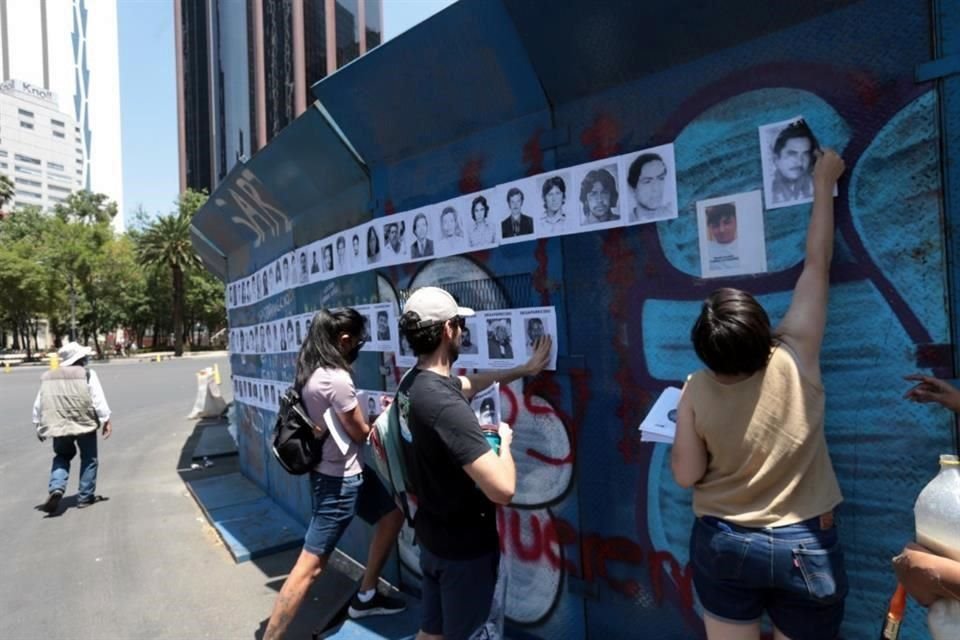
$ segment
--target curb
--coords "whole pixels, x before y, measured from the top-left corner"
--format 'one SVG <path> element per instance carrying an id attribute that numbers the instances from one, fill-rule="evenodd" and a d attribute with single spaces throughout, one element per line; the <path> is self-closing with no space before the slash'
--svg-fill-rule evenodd
<path id="1" fill-rule="evenodd" d="M 139 356 L 111 357 L 100 360 L 92 360 L 91 364 L 95 366 L 107 365 L 115 362 L 128 362 L 135 361 L 140 363 L 149 361 L 153 362 L 177 359 L 172 352 L 147 353 Z M 49 357 L 42 360 L 27 362 L 14 360 L 0 361 L 0 373 L 7 365 L 11 368 L 29 367 L 50 367 Z M 218 351 L 185 352 L 180 359 L 201 359 L 208 358 L 229 357 L 229 351 L 220 350 Z"/>

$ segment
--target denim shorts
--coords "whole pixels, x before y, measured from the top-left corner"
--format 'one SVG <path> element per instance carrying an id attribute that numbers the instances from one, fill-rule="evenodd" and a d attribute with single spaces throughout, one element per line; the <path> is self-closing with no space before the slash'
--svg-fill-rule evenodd
<path id="1" fill-rule="evenodd" d="M 313 512 L 304 540 L 304 550 L 319 556 L 330 556 L 355 514 L 370 524 L 374 524 L 382 517 L 398 507 L 374 473 L 364 469 L 363 473 L 344 477 L 329 476 L 312 471 L 310 477 L 312 492 Z"/>
<path id="2" fill-rule="evenodd" d="M 721 621 L 746 624 L 757 622 L 766 611 L 775 626 L 792 640 L 833 640 L 838 636 L 844 613 L 844 600 L 849 588 L 836 526 L 821 530 L 819 517 L 784 527 L 758 529 L 742 527 L 707 515 L 696 520 L 691 534 L 690 553 L 694 567 L 694 586 L 705 612 Z"/>

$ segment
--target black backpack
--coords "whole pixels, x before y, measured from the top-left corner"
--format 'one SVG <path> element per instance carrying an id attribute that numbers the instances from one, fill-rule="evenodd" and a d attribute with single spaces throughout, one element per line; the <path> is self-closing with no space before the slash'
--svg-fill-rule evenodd
<path id="1" fill-rule="evenodd" d="M 289 387 L 280 398 L 278 412 L 273 434 L 273 453 L 280 464 L 289 474 L 300 475 L 307 473 L 321 460 L 323 444 L 330 433 L 324 420 L 318 426 L 309 417 L 302 403 L 300 393 L 293 387 Z"/>

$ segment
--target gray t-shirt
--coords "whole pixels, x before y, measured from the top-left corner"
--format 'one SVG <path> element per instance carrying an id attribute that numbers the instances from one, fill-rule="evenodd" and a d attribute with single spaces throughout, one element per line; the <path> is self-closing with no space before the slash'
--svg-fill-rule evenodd
<path id="1" fill-rule="evenodd" d="M 339 369 L 317 368 L 303 388 L 301 393 L 308 415 L 315 423 L 326 422 L 330 432 L 324 444 L 321 462 L 315 466 L 314 470 L 325 475 L 340 477 L 351 476 L 362 472 L 362 462 L 359 456 L 359 445 L 351 439 L 342 425 L 337 415 L 352 411 L 358 403 L 355 387 L 349 372 Z"/>

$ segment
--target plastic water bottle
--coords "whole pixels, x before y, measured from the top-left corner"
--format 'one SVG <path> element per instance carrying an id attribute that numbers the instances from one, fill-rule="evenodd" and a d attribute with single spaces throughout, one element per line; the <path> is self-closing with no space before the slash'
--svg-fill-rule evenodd
<path id="1" fill-rule="evenodd" d="M 940 472 L 920 493 L 915 504 L 915 516 L 916 542 L 938 555 L 960 561 L 960 459 L 954 455 L 940 455 Z"/>
<path id="2" fill-rule="evenodd" d="M 939 599 L 930 606 L 928 614 L 928 624 L 931 635 L 934 640 L 954 640 L 960 637 L 960 601 L 948 599 Z"/>
<path id="3" fill-rule="evenodd" d="M 482 428 L 483 433 L 485 438 L 491 446 L 491 447 L 498 456 L 500 451 L 501 439 L 498 430 L 493 428 Z"/>

